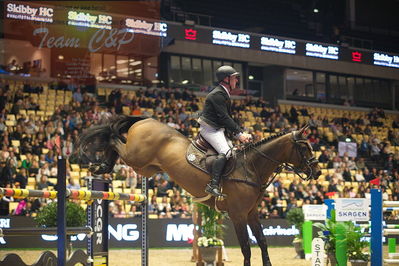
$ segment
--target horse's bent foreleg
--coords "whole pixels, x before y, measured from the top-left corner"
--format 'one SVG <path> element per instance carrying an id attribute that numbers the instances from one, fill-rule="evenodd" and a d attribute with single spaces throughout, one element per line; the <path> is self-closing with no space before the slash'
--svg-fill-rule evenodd
<path id="1" fill-rule="evenodd" d="M 248 231 L 247 230 L 247 221 L 246 217 L 235 217 L 230 215 L 231 220 L 232 219 L 235 229 L 238 240 L 240 244 L 241 250 L 244 257 L 244 266 L 250 266 L 251 251 L 250 247 Z"/>
<path id="2" fill-rule="evenodd" d="M 89 170 L 95 174 L 103 174 L 112 172 L 113 169 L 117 159 L 120 156 L 119 151 L 116 146 L 116 142 L 115 140 L 111 140 L 108 146 L 104 149 L 103 160 L 101 163 L 96 163 L 92 164 L 89 168 Z M 122 142 L 121 143 L 124 145 Z"/>
<path id="3" fill-rule="evenodd" d="M 125 160 L 127 153 L 126 148 L 126 144 L 124 143 L 119 139 L 114 139 L 109 143 L 112 145 L 114 151 L 115 150 L 122 159 L 123 160 L 125 161 L 126 159 Z"/>
<path id="4" fill-rule="evenodd" d="M 262 227 L 260 222 L 259 220 L 257 208 L 254 208 L 250 213 L 248 217 L 248 224 L 250 227 L 253 234 L 254 235 L 261 250 L 263 265 L 266 266 L 270 266 L 272 265 L 268 253 L 266 239 L 262 231 Z"/>

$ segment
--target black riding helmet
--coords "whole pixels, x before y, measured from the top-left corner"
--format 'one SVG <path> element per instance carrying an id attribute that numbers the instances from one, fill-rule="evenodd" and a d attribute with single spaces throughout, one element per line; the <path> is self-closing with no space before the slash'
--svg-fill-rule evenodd
<path id="1" fill-rule="evenodd" d="M 230 77 L 234 75 L 239 75 L 239 71 L 238 73 L 233 67 L 229 66 L 220 66 L 216 71 L 216 75 L 218 83 L 219 82 L 224 81 L 222 80 L 226 77 Z"/>

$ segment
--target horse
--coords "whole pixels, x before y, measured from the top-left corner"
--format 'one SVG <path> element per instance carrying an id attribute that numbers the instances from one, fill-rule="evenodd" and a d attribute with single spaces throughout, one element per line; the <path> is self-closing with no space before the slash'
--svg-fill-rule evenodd
<path id="1" fill-rule="evenodd" d="M 81 134 L 77 144 L 79 158 L 87 157 L 90 161 L 94 154 L 100 152 L 103 157 L 103 163 L 90 165 L 95 174 L 102 174 L 111 172 L 116 161 L 119 157 L 136 172 L 146 177 L 150 177 L 161 172 L 165 172 L 180 186 L 190 193 L 193 197 L 205 200 L 201 202 L 215 209 L 217 200 L 204 192 L 206 184 L 211 180 L 209 175 L 189 164 L 186 157 L 186 151 L 191 141 L 176 130 L 154 119 L 135 116 L 117 116 L 107 122 L 90 127 Z M 262 227 L 259 220 L 257 207 L 262 199 L 265 189 L 272 181 L 272 175 L 275 170 L 281 170 L 283 166 L 290 166 L 297 173 L 301 172 L 307 175 L 307 179 L 317 179 L 321 172 L 305 133 L 307 126 L 297 131 L 284 132 L 248 145 L 236 152 L 236 165 L 230 176 L 222 181 L 222 190 L 227 197 L 216 207 L 227 212 L 234 226 L 244 259 L 244 266 L 250 266 L 251 252 L 247 224 L 251 229 L 261 250 L 263 265 L 271 265 L 267 247 L 266 239 L 262 232 Z"/>

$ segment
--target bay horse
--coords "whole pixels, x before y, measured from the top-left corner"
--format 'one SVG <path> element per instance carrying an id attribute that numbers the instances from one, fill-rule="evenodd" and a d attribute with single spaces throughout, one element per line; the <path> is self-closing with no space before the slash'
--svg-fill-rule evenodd
<path id="1" fill-rule="evenodd" d="M 95 174 L 110 173 L 118 157 L 140 174 L 146 177 L 150 177 L 159 172 L 166 172 L 178 184 L 196 198 L 203 198 L 208 195 L 204 192 L 206 184 L 210 181 L 210 176 L 189 164 L 186 158 L 186 151 L 190 143 L 188 139 L 176 130 L 154 119 L 134 116 L 118 116 L 103 124 L 90 127 L 82 133 L 76 147 L 80 157 L 92 158 L 95 153 L 102 152 L 104 163 L 91 165 Z M 261 250 L 263 265 L 271 265 L 266 242 L 258 216 L 258 205 L 262 199 L 266 187 L 271 183 L 271 177 L 275 169 L 281 169 L 282 165 L 291 165 L 297 174 L 301 170 L 309 178 L 317 179 L 321 172 L 310 145 L 305 136 L 306 126 L 297 131 L 286 133 L 280 133 L 276 135 L 248 145 L 236 154 L 236 167 L 230 175 L 231 178 L 223 180 L 222 190 L 227 196 L 218 208 L 227 212 L 234 225 L 236 233 L 244 259 L 244 266 L 250 266 L 251 252 L 247 224 L 251 229 Z M 202 203 L 215 208 L 216 201 L 213 196 Z M 124 133 L 128 133 L 126 138 Z"/>

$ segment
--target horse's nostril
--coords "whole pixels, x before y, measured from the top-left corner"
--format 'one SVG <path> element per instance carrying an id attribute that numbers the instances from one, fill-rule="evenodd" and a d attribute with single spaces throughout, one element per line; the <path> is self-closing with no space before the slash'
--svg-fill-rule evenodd
<path id="1" fill-rule="evenodd" d="M 320 176 L 322 173 L 320 169 L 317 173 L 317 176 Z"/>

